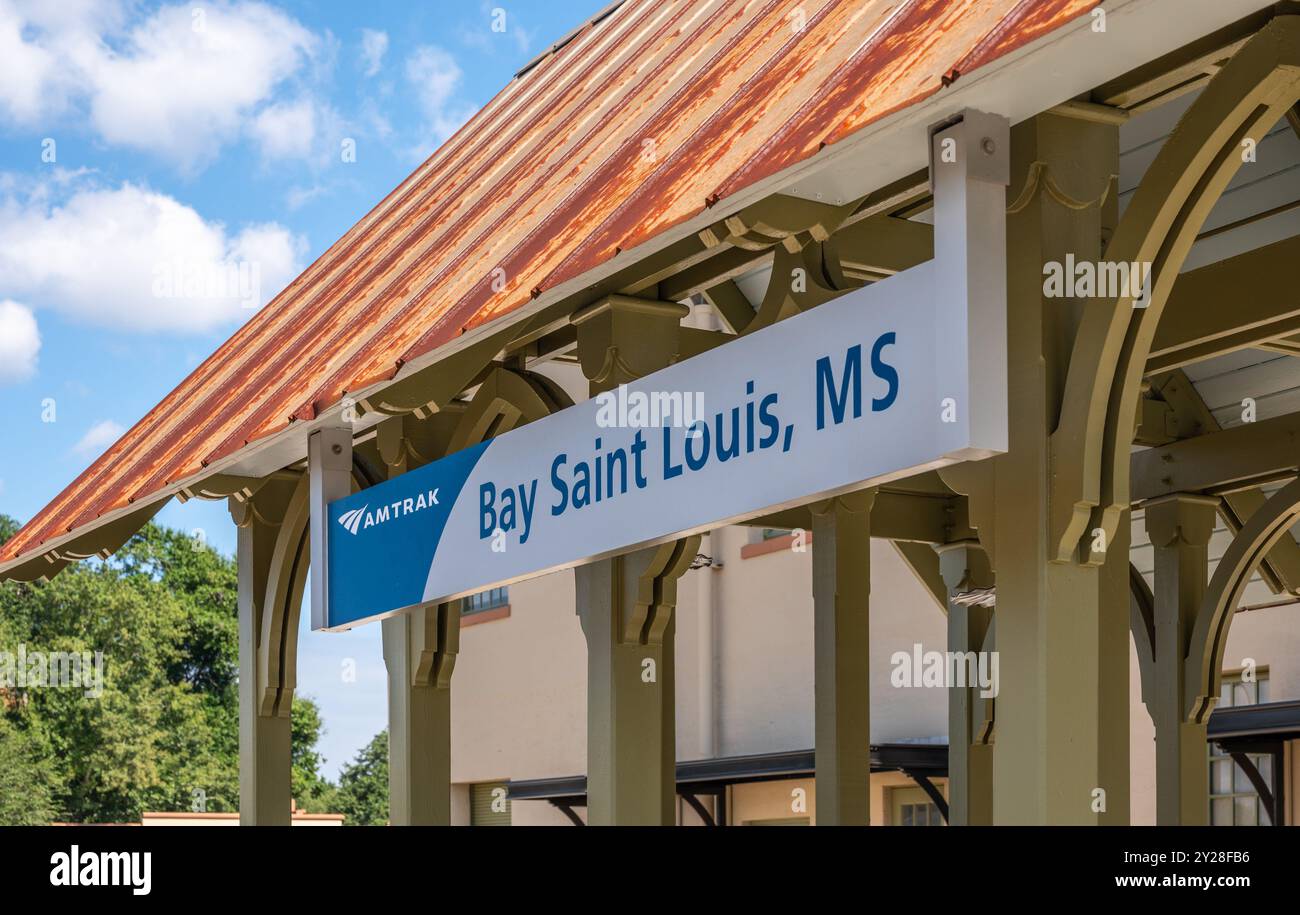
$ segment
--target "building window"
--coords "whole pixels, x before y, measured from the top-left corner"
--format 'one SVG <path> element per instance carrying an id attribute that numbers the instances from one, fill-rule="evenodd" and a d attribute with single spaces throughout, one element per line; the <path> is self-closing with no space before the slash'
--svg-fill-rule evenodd
<path id="1" fill-rule="evenodd" d="M 894 788 L 889 792 L 892 805 L 891 824 L 901 826 L 941 826 L 945 825 L 939 810 L 922 788 Z"/>
<path id="2" fill-rule="evenodd" d="M 491 782 L 470 785 L 470 798 L 471 802 L 470 819 L 470 826 L 511 826 L 511 811 L 506 782 Z"/>
<path id="3" fill-rule="evenodd" d="M 500 587 L 483 591 L 466 598 L 462 610 L 462 616 L 506 606 L 509 604 L 508 587 Z"/>
<path id="4" fill-rule="evenodd" d="M 941 816 L 937 806 L 932 803 L 900 805 L 900 826 L 939 826 L 943 825 Z"/>
<path id="5" fill-rule="evenodd" d="M 787 529 L 762 528 L 761 535 L 762 540 L 769 540 L 787 536 L 793 532 Z"/>
<path id="6" fill-rule="evenodd" d="M 1215 742 L 1210 742 L 1208 750 L 1210 757 L 1210 824 L 1226 826 L 1267 825 L 1272 822 L 1267 810 L 1244 771 Z M 1257 669 L 1254 681 L 1243 681 L 1240 675 L 1224 675 L 1218 708 L 1230 708 L 1269 702 L 1267 669 Z M 1248 757 L 1256 766 L 1263 778 L 1270 786 L 1274 784 L 1271 755 L 1250 753 Z"/>

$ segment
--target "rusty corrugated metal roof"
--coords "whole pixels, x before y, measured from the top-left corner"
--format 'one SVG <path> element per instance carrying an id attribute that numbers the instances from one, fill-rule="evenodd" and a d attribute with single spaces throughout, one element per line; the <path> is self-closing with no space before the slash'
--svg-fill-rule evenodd
<path id="1" fill-rule="evenodd" d="M 521 73 L 431 157 L 187 378 L 1 549 L 0 563 L 7 567 L 113 511 L 153 502 L 202 474 L 205 467 L 324 409 L 350 392 L 393 377 L 401 365 L 522 306 L 543 292 L 576 277 L 889 114 L 923 101 L 948 82 L 1063 25 L 1098 4 L 1090 0 L 628 0 Z M 492 288 L 498 266 L 506 279 Z"/>

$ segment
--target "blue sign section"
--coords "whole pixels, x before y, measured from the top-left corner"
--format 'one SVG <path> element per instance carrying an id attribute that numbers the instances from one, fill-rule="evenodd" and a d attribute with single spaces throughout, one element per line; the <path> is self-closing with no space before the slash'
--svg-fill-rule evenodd
<path id="1" fill-rule="evenodd" d="M 491 442 L 484 442 L 329 504 L 328 596 L 328 628 L 338 628 L 421 603 L 429 570 L 452 509 L 467 479 Z"/>

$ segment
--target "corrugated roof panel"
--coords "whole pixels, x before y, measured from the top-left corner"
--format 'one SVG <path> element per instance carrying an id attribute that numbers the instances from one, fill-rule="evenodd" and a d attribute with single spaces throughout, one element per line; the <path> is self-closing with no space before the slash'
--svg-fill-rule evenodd
<path id="1" fill-rule="evenodd" d="M 764 178 L 780 172 L 892 112 L 914 105 L 940 90 L 946 79 L 990 62 L 1095 7 L 1092 0 L 628 0 L 527 69 L 128 432 L 0 550 L 5 565 L 130 503 L 148 504 L 205 467 L 337 402 L 345 393 L 393 377 L 404 362 L 433 351 L 465 331 L 520 309 L 536 294 L 582 275 Z M 505 271 L 504 282 L 492 288 L 497 267 Z"/>

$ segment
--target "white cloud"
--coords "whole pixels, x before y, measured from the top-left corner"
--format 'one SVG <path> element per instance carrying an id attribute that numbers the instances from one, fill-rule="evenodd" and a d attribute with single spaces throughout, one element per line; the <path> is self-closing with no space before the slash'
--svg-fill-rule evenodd
<path id="1" fill-rule="evenodd" d="M 103 420 L 93 425 L 72 448 L 73 453 L 79 456 L 97 455 L 105 450 L 119 438 L 125 430 L 121 425 L 111 420 Z"/>
<path id="2" fill-rule="evenodd" d="M 426 113 L 434 117 L 443 111 L 461 82 L 463 74 L 461 69 L 451 54 L 437 46 L 425 45 L 416 49 L 406 61 L 406 74 L 409 81 L 415 86 L 419 100 Z"/>
<path id="3" fill-rule="evenodd" d="M 122 27 L 121 5 L 16 3 L 0 0 L 0 111 L 22 124 L 46 123 L 69 108 L 81 112 L 107 143 L 148 151 L 190 169 L 210 160 L 221 146 L 237 141 L 248 118 L 284 81 L 295 75 L 320 47 L 322 40 L 286 14 L 263 4 L 251 2 L 215 2 L 196 7 L 187 4 L 160 8 L 129 29 Z"/>
<path id="4" fill-rule="evenodd" d="M 340 158 L 340 142 L 349 129 L 345 121 L 333 107 L 308 94 L 291 101 L 276 103 L 264 107 L 251 122 L 248 132 L 257 143 L 264 160 L 270 160 L 302 159 L 316 169 L 323 169 Z"/>
<path id="5" fill-rule="evenodd" d="M 316 110 L 311 100 L 305 98 L 291 103 L 277 104 L 266 107 L 257 115 L 250 129 L 267 158 L 306 158 L 311 152 L 316 136 Z"/>
<path id="6" fill-rule="evenodd" d="M 26 42 L 23 37 L 24 20 L 14 8 L 0 1 L 0 111 L 8 119 L 24 123 L 36 121 L 52 107 L 62 108 L 62 94 L 57 87 L 57 64 L 53 53 L 40 45 Z"/>
<path id="7" fill-rule="evenodd" d="M 406 77 L 414 88 L 421 107 L 427 120 L 423 149 L 431 150 L 444 141 L 473 114 L 474 108 L 457 100 L 456 95 L 462 81 L 463 73 L 453 56 L 443 49 L 433 45 L 425 45 L 416 49 L 408 58 L 405 65 Z"/>
<path id="8" fill-rule="evenodd" d="M 23 380 L 34 373 L 41 344 L 41 340 L 36 319 L 31 309 L 26 306 L 11 300 L 0 300 L 0 382 Z"/>
<path id="9" fill-rule="evenodd" d="M 141 331 L 201 332 L 244 319 L 298 274 L 306 251 L 306 240 L 275 223 L 246 226 L 234 233 L 173 198 L 127 182 L 116 188 L 85 187 L 54 201 L 46 187 L 24 199 L 0 197 L 0 294 L 19 297 L 88 323 Z"/>
<path id="10" fill-rule="evenodd" d="M 285 197 L 286 204 L 290 210 L 295 211 L 316 199 L 328 193 L 328 188 L 319 184 L 308 186 L 294 186 L 287 191 Z"/>
<path id="11" fill-rule="evenodd" d="M 127 42 L 127 53 L 92 59 L 87 67 L 93 81 L 91 115 L 102 136 L 110 142 L 147 150 L 159 150 L 187 165 L 209 157 L 213 149 L 236 139 L 243 116 L 271 94 L 276 84 L 294 72 L 315 46 L 315 36 L 282 13 L 261 5 L 245 4 L 224 8 L 199 9 L 207 14 L 200 29 L 189 7 L 164 8 L 132 31 Z"/>
<path id="12" fill-rule="evenodd" d="M 365 77 L 372 77 L 378 74 L 389 45 L 389 37 L 387 32 L 366 28 L 362 30 L 360 57 Z"/>
<path id="13" fill-rule="evenodd" d="M 72 95 L 84 90 L 86 77 L 78 60 L 108 52 L 99 36 L 120 30 L 124 15 L 122 0 L 63 0 L 57 4 L 42 0 L 0 0 L 0 114 L 22 125 L 43 124 L 64 111 Z"/>

